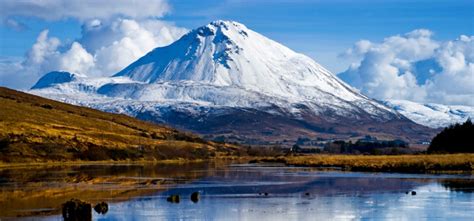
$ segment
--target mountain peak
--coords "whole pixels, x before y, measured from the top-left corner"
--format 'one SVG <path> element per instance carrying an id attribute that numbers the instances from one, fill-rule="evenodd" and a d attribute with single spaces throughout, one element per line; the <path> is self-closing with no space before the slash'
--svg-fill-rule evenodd
<path id="1" fill-rule="evenodd" d="M 157 48 L 115 75 L 129 77 L 134 80 L 149 83 L 164 81 L 197 81 L 214 85 L 227 86 L 231 85 L 256 89 L 263 84 L 264 78 L 274 75 L 275 71 L 269 70 L 270 66 L 278 67 L 286 64 L 288 60 L 298 54 L 290 49 L 260 34 L 249 29 L 245 25 L 232 21 L 217 20 L 193 30 L 169 46 Z"/>
<path id="2" fill-rule="evenodd" d="M 230 20 L 216 20 L 211 22 L 207 25 L 211 25 L 217 27 L 228 27 L 232 25 L 236 27 L 241 27 L 246 28 L 245 25 L 242 24 L 238 22 Z"/>
<path id="3" fill-rule="evenodd" d="M 200 27 L 190 32 L 189 35 L 197 34 L 202 37 L 214 36 L 219 38 L 215 40 L 228 40 L 235 37 L 248 37 L 248 28 L 244 25 L 240 23 L 233 21 L 219 20 L 210 22 L 209 24 Z M 219 41 L 214 41 L 215 44 Z"/>

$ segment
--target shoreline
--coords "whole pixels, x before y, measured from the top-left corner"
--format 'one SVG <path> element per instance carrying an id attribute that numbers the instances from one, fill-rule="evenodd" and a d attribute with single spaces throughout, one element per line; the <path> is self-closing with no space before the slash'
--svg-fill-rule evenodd
<path id="1" fill-rule="evenodd" d="M 0 162 L 0 170 L 5 169 L 14 169 L 35 166 L 72 166 L 95 165 L 132 165 L 169 164 L 175 164 L 180 165 L 185 164 L 200 163 L 209 162 L 232 161 L 246 162 L 254 158 L 246 157 L 216 157 L 218 158 L 200 159 L 187 159 L 179 158 L 181 159 L 159 160 L 117 160 L 87 161 L 80 160 L 74 161 L 51 161 L 29 162 L 11 162 L 13 163 L 5 162 Z"/>
<path id="2" fill-rule="evenodd" d="M 37 162 L 18 162 L 10 163 L 0 162 L 0 170 L 5 169 L 18 169 L 35 166 L 71 166 L 94 165 L 126 165 L 175 164 L 179 165 L 196 163 L 215 162 L 262 163 L 282 163 L 287 166 L 297 166 L 321 168 L 337 168 L 343 171 L 378 172 L 426 173 L 474 173 L 474 154 L 468 153 L 463 154 L 417 154 L 395 155 L 342 155 L 322 154 L 279 156 L 271 156 L 267 157 L 263 156 L 249 156 L 239 157 L 235 156 L 208 158 L 210 159 L 178 159 L 153 161 L 141 160 L 127 160 L 115 161 L 111 160 L 101 161 L 59 161 Z"/>
<path id="3" fill-rule="evenodd" d="M 474 154 L 465 154 L 429 154 L 407 155 L 328 155 L 324 154 L 302 155 L 279 157 L 269 157 L 252 160 L 253 163 L 282 163 L 288 166 L 297 166 L 327 168 L 339 168 L 343 171 L 372 172 L 386 172 L 409 173 L 474 173 Z"/>

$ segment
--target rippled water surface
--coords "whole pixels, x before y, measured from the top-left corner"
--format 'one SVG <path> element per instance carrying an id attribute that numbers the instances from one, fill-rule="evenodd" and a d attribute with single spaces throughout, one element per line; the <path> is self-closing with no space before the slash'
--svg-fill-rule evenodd
<path id="1" fill-rule="evenodd" d="M 56 167 L 0 171 L 2 195 L 0 203 L 0 218 L 11 219 L 18 216 L 25 220 L 62 220 L 60 213 L 60 204 L 71 198 L 77 198 L 93 203 L 104 201 L 109 204 L 109 210 L 104 216 L 93 212 L 93 220 L 474 220 L 474 177 L 470 175 L 441 175 L 345 172 L 337 171 L 323 171 L 315 169 L 277 166 L 242 165 L 190 164 L 188 165 L 135 165 Z M 172 194 L 179 194 L 181 198 L 180 203 L 170 203 L 165 199 Z M 189 197 L 194 192 L 200 192 L 200 200 L 196 203 L 192 202 Z M 410 191 L 415 191 L 417 195 L 412 195 Z"/>

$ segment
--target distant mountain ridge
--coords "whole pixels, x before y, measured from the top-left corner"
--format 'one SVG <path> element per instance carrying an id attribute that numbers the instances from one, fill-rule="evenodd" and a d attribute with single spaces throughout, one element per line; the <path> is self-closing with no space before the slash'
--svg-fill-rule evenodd
<path id="1" fill-rule="evenodd" d="M 138 118 L 171 125 L 196 132 L 204 135 L 232 137 L 238 141 L 261 140 L 294 139 L 300 136 L 318 136 L 330 138 L 344 138 L 368 135 L 375 135 L 381 137 L 400 138 L 414 141 L 429 140 L 433 134 L 432 130 L 414 123 L 389 107 L 359 93 L 313 60 L 259 34 L 236 22 L 230 21 L 216 21 L 191 31 L 171 45 L 155 49 L 111 77 L 97 78 L 78 78 L 69 82 L 53 84 L 49 87 L 30 90 L 30 92 L 42 96 L 111 112 L 124 113 Z"/>
<path id="2" fill-rule="evenodd" d="M 465 122 L 469 118 L 474 119 L 474 107 L 469 106 L 455 105 L 445 105 L 429 103 L 427 104 L 422 104 L 414 102 L 403 100 L 389 100 L 384 102 L 387 106 L 391 107 L 399 112 L 408 118 L 417 123 L 423 125 L 433 128 L 439 128 L 446 127 L 452 124 L 457 123 L 461 123 Z"/>

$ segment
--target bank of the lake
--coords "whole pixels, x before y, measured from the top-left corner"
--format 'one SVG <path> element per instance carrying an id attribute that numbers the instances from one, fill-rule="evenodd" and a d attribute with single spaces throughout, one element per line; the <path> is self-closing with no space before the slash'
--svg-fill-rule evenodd
<path id="1" fill-rule="evenodd" d="M 111 160 L 103 161 L 54 161 L 42 162 L 12 163 L 0 162 L 0 169 L 39 166 L 70 166 L 93 165 L 103 165 L 107 166 L 120 165 L 156 165 L 165 164 L 176 165 L 205 162 L 211 162 L 219 164 L 238 163 L 281 163 L 289 166 L 322 167 L 351 171 L 384 172 L 426 173 L 434 172 L 439 173 L 460 173 L 458 172 L 470 173 L 474 171 L 474 154 L 467 154 L 424 154 L 402 155 L 352 155 L 330 154 L 306 154 L 282 156 L 282 155 L 269 157 L 261 156 L 222 156 L 204 159 L 185 159 L 181 158 L 175 159 L 154 161 L 138 160 L 129 160 L 115 161 Z"/>
<path id="2" fill-rule="evenodd" d="M 325 167 L 336 167 L 348 171 L 390 172 L 422 173 L 431 172 L 442 172 L 446 173 L 461 172 L 467 172 L 471 173 L 474 169 L 474 154 L 429 154 L 407 155 L 337 155 L 315 154 L 305 155 L 285 156 L 260 158 L 249 161 L 254 163 L 263 162 L 277 162 L 292 166 Z"/>

